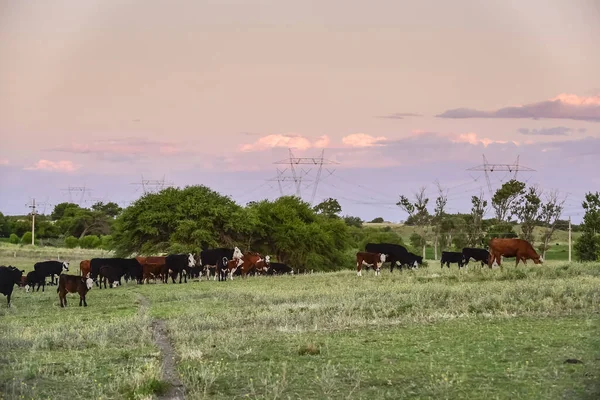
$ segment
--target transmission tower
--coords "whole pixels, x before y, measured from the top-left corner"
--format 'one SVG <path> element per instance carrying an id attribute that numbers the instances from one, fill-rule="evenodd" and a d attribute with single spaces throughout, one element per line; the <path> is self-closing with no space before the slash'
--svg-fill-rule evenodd
<path id="1" fill-rule="evenodd" d="M 483 171 L 485 174 L 486 180 L 490 194 L 490 196 L 493 196 L 493 191 L 490 179 L 490 173 L 497 172 L 504 172 L 513 173 L 513 179 L 516 179 L 520 171 L 530 172 L 534 172 L 535 170 L 531 168 L 521 165 L 519 163 L 520 156 L 517 156 L 515 163 L 511 164 L 495 164 L 489 163 L 487 159 L 483 153 L 483 164 L 478 166 L 472 167 L 467 169 L 467 171 Z"/>
<path id="2" fill-rule="evenodd" d="M 288 168 L 281 170 L 277 167 L 277 177 L 269 180 L 272 181 L 277 181 L 279 186 L 280 194 L 283 195 L 283 189 L 281 183 L 290 181 L 294 182 L 296 195 L 301 198 L 301 192 L 302 182 L 312 182 L 312 191 L 310 203 L 311 205 L 314 201 L 320 180 L 321 182 L 324 178 L 322 176 L 323 165 L 336 165 L 340 163 L 324 158 L 324 150 L 322 150 L 320 157 L 295 157 L 291 149 L 289 149 L 289 158 L 287 159 L 275 162 L 276 165 L 288 165 Z M 302 168 L 299 170 L 296 168 L 300 165 L 310 165 L 318 167 L 317 170 L 315 179 L 306 179 L 305 177 L 309 175 L 311 169 L 305 170 Z M 328 173 L 326 177 L 330 176 L 334 173 L 335 169 L 331 169 L 325 168 Z M 289 167 L 291 175 L 283 175 Z"/>
<path id="3" fill-rule="evenodd" d="M 84 198 L 86 193 L 87 193 L 89 198 L 91 195 L 92 189 L 88 188 L 84 185 L 85 186 L 77 187 L 73 186 L 69 186 L 65 189 L 61 189 L 61 191 L 66 192 L 68 193 L 69 199 L 69 203 L 72 203 L 77 204 L 81 206 L 84 202 Z M 75 193 L 81 193 L 78 200 L 73 200 L 74 196 L 72 195 Z"/>
<path id="4" fill-rule="evenodd" d="M 173 182 L 165 182 L 165 176 L 160 180 L 144 179 L 143 174 L 140 182 L 130 183 L 133 185 L 138 185 L 142 187 L 143 194 L 152 193 L 156 193 L 161 191 L 167 187 L 173 187 Z"/>

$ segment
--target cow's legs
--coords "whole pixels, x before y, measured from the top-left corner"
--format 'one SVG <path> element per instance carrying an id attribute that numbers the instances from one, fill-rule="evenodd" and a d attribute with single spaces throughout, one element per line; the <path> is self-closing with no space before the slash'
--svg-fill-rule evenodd
<path id="1" fill-rule="evenodd" d="M 11 305 L 10 301 L 11 295 L 12 293 L 11 293 L 7 295 L 7 307 L 9 307 L 10 309 Z"/>

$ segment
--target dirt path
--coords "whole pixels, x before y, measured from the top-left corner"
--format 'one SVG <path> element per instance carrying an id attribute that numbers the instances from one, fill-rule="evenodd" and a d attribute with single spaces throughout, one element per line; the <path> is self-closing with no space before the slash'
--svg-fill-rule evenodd
<path id="1" fill-rule="evenodd" d="M 184 387 L 179 379 L 176 369 L 176 354 L 172 346 L 168 337 L 166 326 L 163 320 L 157 319 L 153 319 L 151 324 L 154 342 L 160 350 L 162 362 L 161 369 L 161 379 L 169 384 L 169 388 L 166 393 L 156 397 L 162 400 L 176 400 L 185 399 L 184 393 L 185 393 Z M 140 312 L 145 315 L 150 305 L 147 299 L 142 295 L 138 293 L 141 306 Z"/>

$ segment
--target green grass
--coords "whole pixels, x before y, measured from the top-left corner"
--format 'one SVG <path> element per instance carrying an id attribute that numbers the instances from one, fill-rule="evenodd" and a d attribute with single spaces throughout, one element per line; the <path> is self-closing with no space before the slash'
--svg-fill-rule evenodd
<path id="1" fill-rule="evenodd" d="M 177 358 L 177 371 L 190 399 L 323 399 L 411 398 L 452 399 L 595 399 L 600 397 L 600 265 L 550 261 L 541 266 L 514 267 L 510 262 L 503 270 L 471 267 L 467 272 L 433 266 L 415 271 L 390 274 L 388 269 L 376 278 L 371 271 L 359 279 L 353 271 L 285 277 L 259 277 L 223 282 L 193 282 L 186 284 L 128 285 L 114 289 L 93 289 L 88 295 L 89 308 L 78 307 L 78 296 L 68 295 L 69 307 L 60 310 L 56 289 L 27 294 L 21 289 L 15 291 L 12 310 L 0 302 L 0 398 L 61 398 L 148 399 L 164 393 L 170 388 L 160 374 L 160 352 L 152 336 L 153 320 L 164 320 Z M 564 364 L 567 359 L 581 360 L 584 364 Z"/>

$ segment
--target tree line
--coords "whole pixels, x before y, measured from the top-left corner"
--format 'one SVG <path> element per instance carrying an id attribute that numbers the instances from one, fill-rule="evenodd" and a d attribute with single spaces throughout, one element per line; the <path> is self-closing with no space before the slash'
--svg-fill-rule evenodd
<path id="1" fill-rule="evenodd" d="M 439 255 L 442 250 L 459 249 L 466 246 L 484 247 L 492 237 L 521 237 L 535 244 L 542 254 L 546 252 L 555 230 L 567 228 L 561 217 L 565 202 L 555 192 L 543 193 L 535 186 L 527 188 L 525 183 L 511 180 L 498 189 L 489 203 L 482 195 L 471 197 L 471 213 L 447 213 L 448 194 L 439 186 L 432 206 L 423 187 L 411 198 L 401 195 L 397 205 L 410 215 L 405 224 L 414 226 L 414 232 L 407 243 L 403 243 L 402 237 L 390 226 L 376 227 L 365 226 L 360 218 L 341 214 L 342 209 L 337 200 L 330 198 L 313 207 L 295 196 L 284 196 L 272 201 L 266 200 L 251 202 L 243 206 L 205 186 L 190 186 L 183 188 L 168 188 L 158 193 L 146 194 L 124 209 L 113 203 L 97 203 L 88 208 L 70 203 L 62 203 L 56 206 L 50 215 L 36 215 L 36 240 L 41 244 L 59 246 L 108 249 L 121 256 L 182 252 L 197 252 L 202 249 L 234 246 L 267 254 L 292 266 L 317 270 L 331 270 L 354 265 L 354 253 L 370 242 L 383 242 L 401 244 L 418 254 L 430 247 Z M 577 228 L 583 233 L 575 245 L 575 255 L 580 261 L 598 260 L 600 253 L 600 193 L 588 193 L 582 205 L 585 215 L 583 223 Z M 14 243 L 31 244 L 31 218 L 27 216 L 4 216 L 0 213 L 0 237 Z M 535 226 L 544 228 L 540 237 L 534 237 Z M 483 218 L 489 209 L 494 209 L 494 218 Z M 384 222 L 381 217 L 372 222 Z M 514 230 L 519 223 L 520 233 Z"/>

